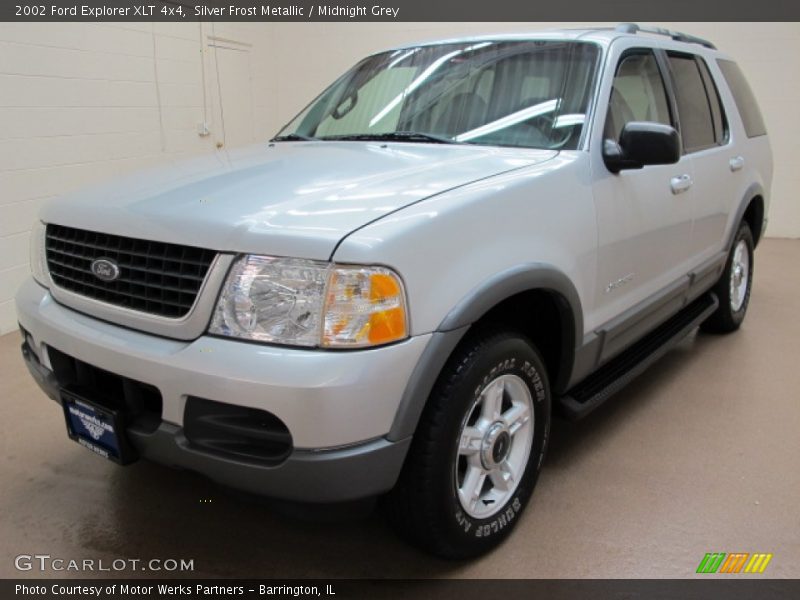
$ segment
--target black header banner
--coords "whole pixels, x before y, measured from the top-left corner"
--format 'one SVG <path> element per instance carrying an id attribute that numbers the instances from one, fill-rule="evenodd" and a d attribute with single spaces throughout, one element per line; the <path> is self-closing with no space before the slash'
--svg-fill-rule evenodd
<path id="1" fill-rule="evenodd" d="M 40 2 L 28 0 L 3 0 L 0 4 L 0 21 L 11 22 L 75 21 L 80 22 L 103 21 L 129 22 L 146 21 L 180 22 L 215 21 L 351 21 L 378 22 L 427 21 L 488 22 L 514 21 L 527 22 L 562 21 L 800 21 L 800 3 L 788 0 L 655 0 L 408 0 L 337 0 L 331 1 L 281 0 L 44 0 Z"/>

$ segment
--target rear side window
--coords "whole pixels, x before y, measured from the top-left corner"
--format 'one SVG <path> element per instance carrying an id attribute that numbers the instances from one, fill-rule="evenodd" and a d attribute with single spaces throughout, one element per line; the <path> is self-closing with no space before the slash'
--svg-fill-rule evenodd
<path id="1" fill-rule="evenodd" d="M 699 66 L 694 56 L 669 53 L 668 58 L 675 86 L 675 93 L 683 143 L 684 151 L 688 153 L 708 148 L 718 144 L 711 104 Z"/>
<path id="2" fill-rule="evenodd" d="M 705 61 L 698 57 L 697 63 L 701 73 L 707 94 L 712 115 L 716 143 L 721 145 L 727 142 L 728 138 L 728 128 L 727 121 L 722 103 L 716 85 Z"/>
<path id="3" fill-rule="evenodd" d="M 752 138 L 766 134 L 765 124 L 753 93 L 738 65 L 732 61 L 719 59 L 717 62 L 730 89 L 743 122 L 745 130 L 747 136 Z"/>

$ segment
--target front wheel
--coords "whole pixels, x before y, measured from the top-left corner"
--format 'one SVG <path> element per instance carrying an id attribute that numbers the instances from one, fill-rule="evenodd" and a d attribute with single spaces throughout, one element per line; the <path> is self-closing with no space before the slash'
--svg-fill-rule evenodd
<path id="1" fill-rule="evenodd" d="M 511 532 L 533 491 L 545 453 L 550 424 L 551 404 L 549 384 L 543 362 L 534 346 L 520 334 L 507 331 L 484 333 L 472 336 L 454 353 L 441 374 L 423 413 L 399 482 L 387 499 L 390 520 L 401 535 L 428 551 L 445 558 L 466 558 L 483 554 L 497 545 Z"/>
<path id="2" fill-rule="evenodd" d="M 700 326 L 705 331 L 716 333 L 728 333 L 738 329 L 745 317 L 749 302 L 751 290 L 754 262 L 754 244 L 751 230 L 747 223 L 742 223 L 735 238 L 723 272 L 719 280 L 713 289 L 720 302 L 718 309 Z"/>

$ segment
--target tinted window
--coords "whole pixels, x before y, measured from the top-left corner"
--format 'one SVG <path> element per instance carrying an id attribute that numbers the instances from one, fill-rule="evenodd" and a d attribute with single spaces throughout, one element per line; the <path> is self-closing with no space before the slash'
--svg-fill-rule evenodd
<path id="1" fill-rule="evenodd" d="M 651 52 L 638 52 L 624 57 L 619 64 L 614 78 L 605 127 L 605 136 L 617 141 L 625 124 L 632 121 L 646 121 L 672 125 L 665 88 L 655 57 Z"/>
<path id="2" fill-rule="evenodd" d="M 675 86 L 675 92 L 682 139 L 685 152 L 691 152 L 717 145 L 711 108 L 699 67 L 693 56 L 689 55 L 678 55 L 670 54 L 668 58 Z"/>
<path id="3" fill-rule="evenodd" d="M 728 136 L 727 121 L 724 110 L 715 82 L 714 82 L 707 65 L 703 59 L 698 58 L 697 63 L 700 69 L 703 80 L 710 104 L 714 128 L 716 144 L 723 145 L 727 140 Z"/>
<path id="4" fill-rule="evenodd" d="M 717 60 L 718 64 L 732 93 L 748 137 L 754 137 L 767 134 L 765 125 L 754 95 L 738 65 L 732 61 L 726 60 Z"/>

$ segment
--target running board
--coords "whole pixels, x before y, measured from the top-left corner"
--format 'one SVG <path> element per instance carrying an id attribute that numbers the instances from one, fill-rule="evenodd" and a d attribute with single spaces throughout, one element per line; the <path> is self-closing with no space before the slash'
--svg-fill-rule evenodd
<path id="1" fill-rule="evenodd" d="M 675 346 L 687 335 L 714 312 L 719 304 L 718 298 L 711 292 L 697 299 L 589 376 L 557 400 L 564 415 L 571 420 L 576 420 L 587 415 L 624 387 Z"/>

